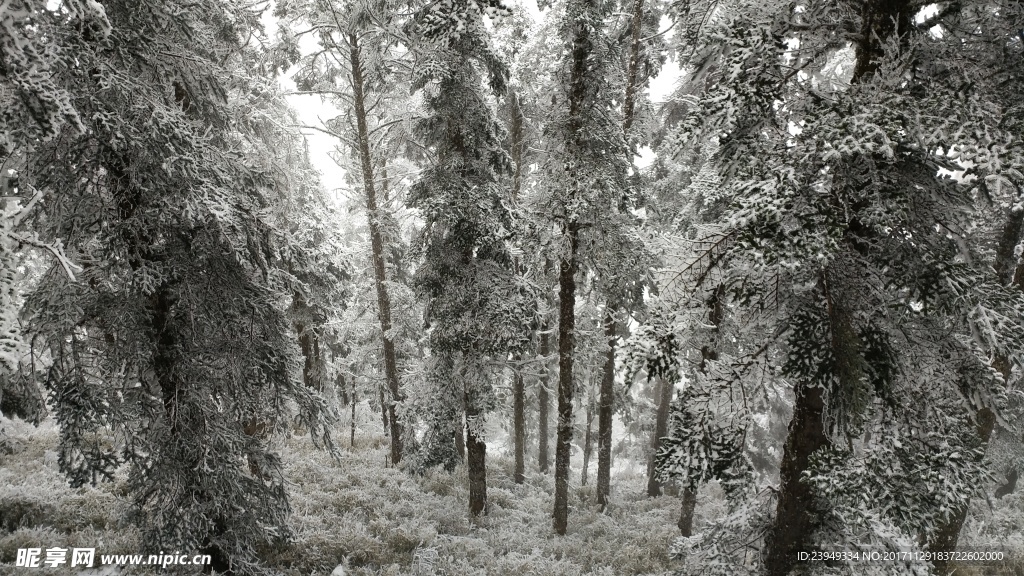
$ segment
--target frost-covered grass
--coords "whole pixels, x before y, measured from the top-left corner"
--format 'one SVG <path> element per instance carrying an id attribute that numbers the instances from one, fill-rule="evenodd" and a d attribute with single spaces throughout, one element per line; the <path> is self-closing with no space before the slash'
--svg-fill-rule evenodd
<path id="1" fill-rule="evenodd" d="M 3 564 L 14 565 L 18 548 L 77 547 L 95 547 L 98 553 L 125 554 L 138 552 L 138 532 L 122 521 L 123 500 L 116 495 L 119 484 L 106 483 L 94 488 L 71 489 L 58 471 L 56 449 L 59 434 L 51 420 L 36 428 L 20 422 L 1 419 L 4 440 L 0 450 L 0 572 L 7 573 L 15 569 Z M 33 574 L 66 574 L 68 569 L 44 568 L 31 569 Z"/>
<path id="2" fill-rule="evenodd" d="M 553 476 L 533 473 L 522 486 L 512 482 L 512 462 L 506 456 L 488 456 L 488 514 L 474 521 L 469 518 L 466 469 L 462 466 L 450 474 L 439 470 L 419 477 L 385 465 L 386 442 L 383 436 L 360 432 L 354 449 L 344 443 L 338 461 L 312 447 L 307 437 L 282 439 L 278 447 L 283 456 L 292 509 L 293 541 L 287 545 L 261 551 L 268 567 L 287 576 L 329 575 L 340 563 L 346 565 L 346 576 L 407 575 L 469 576 L 480 575 L 666 575 L 674 569 L 667 550 L 676 533 L 677 498 L 644 498 L 645 479 L 640 475 L 623 474 L 613 479 L 613 504 L 604 515 L 598 511 L 592 486 L 579 487 L 579 470 L 571 478 L 569 532 L 564 538 L 553 535 L 550 516 L 553 499 Z M 37 428 L 15 421 L 1 420 L 7 442 L 0 449 L 0 574 L 19 573 L 27 569 L 13 567 L 19 547 L 95 547 L 98 554 L 140 554 L 137 531 L 122 520 L 125 506 L 120 482 L 71 490 L 57 470 L 56 451 L 58 432 L 51 422 Z M 36 568 L 32 574 L 69 574 L 71 569 Z M 180 573 L 136 568 L 121 574 Z"/>
<path id="3" fill-rule="evenodd" d="M 358 440 L 356 450 L 344 448 L 339 462 L 293 438 L 284 454 L 292 495 L 294 544 L 273 554 L 269 561 L 288 575 L 326 574 L 343 562 L 351 575 L 566 575 L 668 574 L 673 568 L 667 550 L 678 529 L 674 528 L 679 500 L 670 497 L 647 499 L 643 495 L 645 478 L 619 478 L 613 506 L 603 515 L 596 507 L 593 488 L 574 485 L 570 492 L 570 528 L 565 538 L 553 535 L 550 516 L 554 491 L 552 475 L 529 474 L 524 485 L 513 484 L 511 461 L 503 457 L 488 458 L 488 514 L 476 520 L 469 519 L 466 468 L 460 467 L 450 474 L 439 470 L 420 477 L 384 466 L 386 451 L 382 438 L 371 438 L 369 448 Z"/>
<path id="4" fill-rule="evenodd" d="M 357 435 L 355 448 L 342 444 L 338 461 L 312 447 L 307 437 L 290 437 L 279 442 L 291 499 L 294 538 L 289 544 L 260 551 L 268 567 L 285 576 L 330 575 L 337 565 L 345 565 L 345 576 L 551 576 L 667 575 L 680 566 L 669 559 L 668 549 L 675 536 L 679 501 L 676 497 L 645 498 L 646 480 L 638 466 L 620 466 L 613 478 L 613 504 L 605 514 L 597 509 L 593 485 L 580 487 L 578 469 L 571 476 L 569 531 L 564 538 L 552 534 L 553 476 L 530 472 L 524 485 L 513 484 L 511 460 L 505 455 L 488 454 L 488 515 L 474 520 L 469 517 L 466 467 L 416 476 L 384 465 L 388 443 L 368 420 Z M 59 434 L 51 421 L 38 428 L 15 421 L 0 419 L 0 535 L 0 575 L 25 572 L 13 566 L 19 547 L 95 547 L 98 554 L 139 554 L 138 532 L 122 519 L 125 506 L 120 482 L 72 490 L 58 472 L 55 450 Z M 989 504 L 977 498 L 959 542 L 965 549 L 1003 551 L 1010 555 L 1004 563 L 957 566 L 956 574 L 964 576 L 1024 575 L 1024 489 Z M 726 511 L 720 488 L 713 486 L 702 490 L 695 519 L 696 527 Z M 131 569 L 120 574 L 184 574 L 188 571 Z M 69 574 L 69 569 L 37 568 L 33 575 Z"/>

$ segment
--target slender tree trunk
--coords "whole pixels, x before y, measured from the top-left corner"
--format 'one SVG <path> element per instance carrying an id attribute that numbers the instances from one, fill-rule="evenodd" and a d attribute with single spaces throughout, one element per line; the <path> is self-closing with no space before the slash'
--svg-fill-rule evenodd
<path id="1" fill-rule="evenodd" d="M 719 359 L 718 342 L 719 328 L 724 316 L 723 300 L 725 295 L 724 286 L 719 285 L 707 302 L 708 310 L 708 322 L 713 327 L 713 343 L 702 346 L 700 363 L 698 369 L 702 372 L 707 372 L 707 362 Z M 695 510 L 697 495 L 697 490 L 687 485 L 682 487 L 680 516 L 677 524 L 682 536 L 692 536 L 693 516 Z"/>
<path id="2" fill-rule="evenodd" d="M 555 491 L 553 521 L 554 532 L 563 536 L 567 529 L 568 495 L 571 443 L 573 427 L 573 396 L 574 390 L 573 367 L 574 355 L 576 272 L 577 268 L 578 228 L 571 223 L 565 233 L 569 240 L 568 253 L 562 256 L 559 274 L 559 337 L 558 341 L 559 369 L 558 402 L 558 417 L 555 464 Z"/>
<path id="3" fill-rule="evenodd" d="M 651 445 L 652 449 L 647 490 L 648 496 L 653 497 L 661 495 L 662 488 L 661 483 L 657 481 L 654 466 L 655 459 L 663 437 L 668 436 L 668 422 L 674 387 L 673 383 L 662 378 L 660 382 L 658 407 L 656 415 L 656 423 Z"/>
<path id="4" fill-rule="evenodd" d="M 594 414 L 593 408 L 594 408 L 592 399 L 588 399 L 586 415 L 586 425 L 583 449 L 583 466 L 581 480 L 581 485 L 585 486 L 587 484 L 590 460 L 592 449 L 592 426 Z"/>
<path id="5" fill-rule="evenodd" d="M 515 483 L 522 484 L 525 479 L 525 397 L 524 382 L 521 372 L 517 366 L 514 373 L 513 392 L 513 416 L 515 462 L 514 477 Z M 516 354 L 515 359 L 517 363 L 521 360 L 521 355 Z"/>
<path id="6" fill-rule="evenodd" d="M 597 482 L 597 501 L 603 511 L 609 503 L 610 491 L 610 474 L 612 455 L 614 386 L 616 330 L 616 324 L 609 301 L 604 324 L 604 331 L 608 346 L 605 359 L 600 390 L 598 422 L 598 459 Z"/>
<path id="7" fill-rule="evenodd" d="M 487 495 L 486 474 L 486 443 L 474 432 L 474 425 L 480 413 L 467 393 L 464 398 L 466 412 L 465 441 L 465 448 L 469 482 L 469 504 L 470 512 L 474 517 L 486 512 Z"/>
<path id="8" fill-rule="evenodd" d="M 538 389 L 538 417 L 539 421 L 538 434 L 538 457 L 539 469 L 541 473 L 548 473 L 550 464 L 549 443 L 550 436 L 549 425 L 550 418 L 549 411 L 550 406 L 549 391 L 549 375 L 547 357 L 550 353 L 548 327 L 545 322 L 540 329 L 540 338 L 538 354 L 542 357 L 541 374 Z"/>
<path id="9" fill-rule="evenodd" d="M 350 446 L 354 451 L 354 442 L 356 427 L 356 407 L 357 401 L 355 377 L 352 381 L 350 397 L 351 397 L 350 410 L 351 408 L 350 421 Z"/>
<path id="10" fill-rule="evenodd" d="M 605 334 L 608 345 L 600 390 L 598 438 L 597 500 L 603 511 L 610 502 L 610 474 L 612 457 L 615 357 L 616 331 L 613 302 L 609 298 L 605 320 Z M 631 27 L 630 58 L 627 70 L 625 93 L 623 108 L 623 132 L 628 144 L 629 133 L 634 117 L 642 26 L 643 0 L 634 0 Z"/>
<path id="11" fill-rule="evenodd" d="M 385 378 L 390 397 L 386 407 L 390 432 L 392 464 L 397 465 L 402 459 L 402 427 L 397 419 L 396 405 L 401 399 L 401 395 L 395 348 L 391 335 L 392 322 L 390 297 L 387 288 L 387 281 L 380 213 L 377 203 L 365 103 L 363 74 L 357 35 L 349 33 L 351 77 L 353 93 L 353 102 L 358 134 L 358 143 L 370 235 L 375 285 L 381 331 Z"/>
<path id="12" fill-rule="evenodd" d="M 514 454 L 515 459 L 514 482 L 521 485 L 525 479 L 525 388 L 520 366 L 522 359 L 522 355 L 518 353 L 513 356 L 516 364 L 513 386 L 513 404 Z M 510 100 L 512 117 L 510 130 L 511 146 L 511 154 L 514 167 L 512 193 L 512 200 L 517 202 L 521 188 L 524 143 L 523 138 L 523 116 L 518 93 L 510 91 Z M 515 268 L 517 275 L 522 273 L 522 263 L 517 256 L 515 263 Z"/>
<path id="13" fill-rule="evenodd" d="M 381 415 L 384 432 L 388 434 L 390 429 L 388 417 L 387 404 L 385 400 L 384 391 L 382 387 L 378 385 L 377 389 L 378 395 L 378 401 L 381 408 Z"/>
<path id="14" fill-rule="evenodd" d="M 570 7 L 570 12 L 578 11 L 571 24 L 574 28 L 571 53 L 571 68 L 569 77 L 566 155 L 566 177 L 568 182 L 565 220 L 561 225 L 567 251 L 561 254 L 559 266 L 559 331 L 558 348 L 559 356 L 558 423 L 555 465 L 555 489 L 553 527 L 556 534 L 565 535 L 567 528 L 569 468 L 572 432 L 574 381 L 573 377 L 575 322 L 576 273 L 579 265 L 578 258 L 580 223 L 570 214 L 569 205 L 581 200 L 583 193 L 580 181 L 584 167 L 578 163 L 585 146 L 584 123 L 583 119 L 588 90 L 588 73 L 592 67 L 593 44 L 591 23 L 583 15 L 593 9 L 595 0 L 576 0 L 577 6 Z"/>

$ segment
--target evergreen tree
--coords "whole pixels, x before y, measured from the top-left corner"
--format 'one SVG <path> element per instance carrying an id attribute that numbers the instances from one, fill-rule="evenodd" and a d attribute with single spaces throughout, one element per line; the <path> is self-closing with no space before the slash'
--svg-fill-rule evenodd
<path id="1" fill-rule="evenodd" d="M 425 259 L 416 273 L 416 286 L 427 299 L 426 313 L 430 326 L 430 348 L 434 358 L 428 377 L 436 393 L 424 450 L 428 461 L 454 466 L 449 439 L 461 415 L 451 408 L 463 405 L 466 418 L 466 450 L 470 481 L 470 512 L 476 516 L 486 510 L 485 444 L 483 422 L 494 401 L 491 383 L 511 352 L 522 351 L 529 339 L 528 329 L 534 298 L 531 288 L 516 274 L 510 247 L 516 228 L 510 191 L 502 179 L 512 173 L 511 161 L 502 146 L 505 131 L 496 120 L 496 112 L 483 89 L 484 77 L 494 94 L 505 95 L 508 70 L 493 49 L 482 18 L 505 15 L 508 10 L 498 2 L 465 4 L 447 3 L 418 11 L 410 27 L 419 75 L 413 86 L 423 91 L 426 115 L 417 128 L 424 145 L 435 152 L 436 162 L 424 172 L 411 191 L 411 205 L 420 209 L 426 224 L 419 241 Z"/>
<path id="2" fill-rule="evenodd" d="M 271 216 L 288 187 L 284 162 L 274 149 L 282 142 L 266 132 L 257 113 L 273 116 L 276 96 L 272 81 L 252 74 L 250 66 L 260 59 L 246 42 L 259 32 L 259 14 L 233 2 L 165 2 L 107 2 L 102 6 L 111 29 L 107 38 L 96 43 L 69 27 L 55 26 L 40 30 L 61 52 L 75 55 L 54 78 L 83 123 L 82 129 L 33 145 L 24 173 L 25 182 L 50 196 L 32 223 L 46 242 L 61 240 L 80 267 L 76 282 L 56 271 L 49 272 L 26 302 L 30 330 L 45 343 L 51 361 L 45 381 L 60 430 L 59 464 L 74 486 L 111 478 L 118 467 L 126 464 L 133 517 L 144 529 L 145 550 L 203 550 L 214 557 L 213 570 L 257 571 L 256 546 L 288 536 L 288 509 L 279 457 L 269 449 L 267 433 L 283 430 L 294 406 L 314 437 L 330 444 L 326 424 L 331 412 L 318 393 L 303 386 L 294 335 L 290 332 L 279 286 L 281 234 Z"/>
<path id="3" fill-rule="evenodd" d="M 738 386 L 765 411 L 768 393 L 763 375 L 779 376 L 793 386 L 795 405 L 783 456 L 775 515 L 765 541 L 764 568 L 767 574 L 787 574 L 796 566 L 796 552 L 818 546 L 911 546 L 919 537 L 930 538 L 953 511 L 962 509 L 984 475 L 977 457 L 980 446 L 972 424 L 997 411 L 1004 383 L 988 367 L 989 358 L 1004 355 L 1017 366 L 1022 299 L 986 273 L 986 259 L 969 240 L 986 213 L 971 185 L 939 175 L 956 156 L 980 163 L 1000 134 L 960 128 L 992 114 L 990 95 L 975 90 L 969 80 L 977 69 L 966 66 L 961 77 L 937 72 L 962 57 L 965 46 L 949 35 L 933 35 L 915 21 L 919 7 L 911 2 L 866 2 L 839 6 L 827 3 L 773 4 L 733 3 L 728 10 L 693 13 L 694 74 L 712 76 L 679 132 L 685 142 L 700 137 L 718 140 L 713 160 L 723 184 L 727 212 L 693 241 L 694 255 L 681 274 L 697 292 L 691 310 L 721 284 L 735 318 L 727 323 L 734 345 L 707 362 L 708 376 L 693 389 L 712 398 L 706 409 L 686 408 L 691 442 L 677 441 L 665 457 L 692 479 L 706 469 L 727 480 L 744 467 L 750 403 L 726 409 L 741 416 L 725 427 L 713 407 Z M 765 522 L 764 507 L 746 497 L 746 515 L 735 514 L 729 522 Z M 713 534 L 750 533 L 736 523 Z M 853 64 L 836 75 L 834 65 L 845 60 Z M 890 568 L 901 573 L 922 566 Z"/>

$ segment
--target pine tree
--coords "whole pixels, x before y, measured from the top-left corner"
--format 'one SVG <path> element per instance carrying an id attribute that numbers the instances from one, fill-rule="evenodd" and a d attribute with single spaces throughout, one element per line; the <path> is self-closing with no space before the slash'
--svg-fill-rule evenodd
<path id="1" fill-rule="evenodd" d="M 451 456 L 433 456 L 439 450 L 447 453 L 452 430 L 460 417 L 447 399 L 462 399 L 466 418 L 466 450 L 470 481 L 469 508 L 473 516 L 486 512 L 486 486 L 484 420 L 494 401 L 492 380 L 499 372 L 488 363 L 504 364 L 510 352 L 522 351 L 529 340 L 528 326 L 535 297 L 527 284 L 516 273 L 510 246 L 518 226 L 510 206 L 512 199 L 504 180 L 513 171 L 511 162 L 502 145 L 505 135 L 483 85 L 485 79 L 493 94 L 505 95 L 508 70 L 491 45 L 483 18 L 507 15 L 507 10 L 500 2 L 433 5 L 418 12 L 409 27 L 419 75 L 412 86 L 423 91 L 426 116 L 416 127 L 424 146 L 435 151 L 436 160 L 411 189 L 410 204 L 420 209 L 426 224 L 419 241 L 424 257 L 414 283 L 427 300 L 431 353 L 435 357 L 428 376 L 438 399 L 423 447 L 430 461 L 452 466 Z"/>
<path id="2" fill-rule="evenodd" d="M 564 534 L 567 528 L 568 481 L 573 419 L 572 410 L 575 387 L 574 370 L 577 275 L 583 265 L 594 270 L 598 279 L 613 285 L 615 266 L 634 257 L 630 249 L 639 243 L 628 232 L 619 207 L 632 202 L 626 177 L 629 165 L 620 116 L 609 104 L 608 68 L 616 51 L 605 33 L 605 16 L 611 5 L 581 0 L 571 0 L 565 4 L 560 18 L 567 56 L 561 73 L 565 83 L 556 98 L 564 102 L 547 128 L 552 158 L 548 170 L 552 192 L 549 204 L 556 227 L 559 301 L 558 340 L 559 374 L 558 397 L 558 425 L 555 462 L 555 497 L 553 526 L 556 533 Z"/>
<path id="3" fill-rule="evenodd" d="M 382 106 L 393 90 L 388 84 L 397 81 L 390 64 L 397 41 L 381 23 L 393 18 L 393 6 L 386 3 L 290 0 L 279 4 L 275 9 L 277 16 L 289 20 L 279 50 L 297 54 L 300 38 L 292 29 L 295 23 L 306 22 L 313 25 L 306 33 L 316 36 L 320 49 L 298 60 L 297 84 L 301 92 L 328 98 L 346 112 L 346 116 L 321 129 L 338 138 L 354 153 L 355 162 L 348 168 L 358 176 L 366 211 L 381 350 L 380 357 L 385 385 L 379 393 L 383 419 L 391 440 L 390 461 L 396 465 L 403 459 L 403 443 L 407 435 L 398 406 L 404 398 L 399 372 L 400 367 L 395 338 L 397 332 L 394 314 L 392 276 L 398 270 L 389 270 L 387 259 L 395 240 L 390 229 L 393 224 L 387 205 L 387 159 L 388 147 L 386 127 L 401 124 L 402 118 L 381 117 Z M 384 104 L 383 113 L 391 110 Z"/>
<path id="4" fill-rule="evenodd" d="M 101 43 L 58 25 L 40 31 L 63 52 L 76 55 L 54 79 L 82 120 L 82 130 L 69 130 L 32 148 L 24 174 L 26 183 L 51 195 L 35 225 L 43 241 L 62 241 L 81 269 L 74 283 L 56 270 L 48 273 L 25 303 L 30 329 L 46 346 L 50 361 L 45 382 L 60 430 L 59 464 L 74 486 L 112 478 L 119 466 L 128 465 L 127 487 L 135 520 L 143 528 L 145 550 L 202 550 L 214 556 L 214 570 L 257 571 L 254 547 L 288 536 L 287 502 L 279 457 L 269 449 L 267 436 L 246 428 L 282 432 L 294 405 L 314 438 L 330 443 L 326 428 L 331 411 L 318 393 L 302 385 L 299 353 L 282 304 L 288 297 L 278 290 L 280 233 L 271 217 L 287 188 L 285 164 L 272 148 L 281 142 L 267 137 L 254 113 L 276 98 L 272 82 L 247 70 L 257 57 L 245 39 L 258 33 L 259 14 L 232 2 L 105 2 L 103 7 L 111 32 Z"/>

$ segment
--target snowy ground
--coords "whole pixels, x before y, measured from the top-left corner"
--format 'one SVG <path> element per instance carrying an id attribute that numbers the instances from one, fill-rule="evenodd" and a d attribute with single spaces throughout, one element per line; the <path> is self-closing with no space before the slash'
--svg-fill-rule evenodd
<path id="1" fill-rule="evenodd" d="M 579 487 L 579 470 L 573 474 L 570 493 L 570 526 L 566 537 L 556 537 L 551 530 L 553 476 L 530 472 L 524 485 L 512 483 L 512 461 L 505 455 L 488 455 L 489 514 L 473 523 L 467 512 L 467 482 L 465 468 L 415 477 L 385 465 L 386 441 L 372 421 L 361 419 L 354 449 L 348 445 L 348 427 L 338 431 L 342 457 L 336 461 L 311 447 L 308 438 L 292 437 L 280 443 L 290 487 L 294 541 L 288 547 L 262 551 L 268 565 L 288 576 L 327 575 L 343 564 L 346 575 L 447 575 L 452 576 L 497 575 L 667 575 L 675 568 L 667 550 L 676 533 L 677 498 L 644 498 L 645 478 L 640 474 L 618 473 L 613 481 L 614 505 L 603 515 L 594 503 L 593 486 Z M 98 554 L 138 554 L 137 532 L 123 521 L 119 483 L 71 490 L 57 472 L 56 451 L 57 431 L 51 422 L 38 428 L 2 419 L 10 448 L 0 455 L 0 574 L 70 574 L 69 569 L 13 567 L 19 547 L 95 547 Z M 149 574 L 137 568 L 108 572 L 112 574 Z M 159 570 L 161 574 L 190 573 Z"/>

